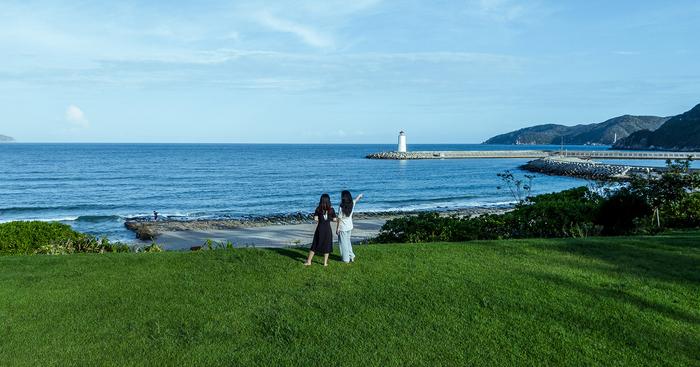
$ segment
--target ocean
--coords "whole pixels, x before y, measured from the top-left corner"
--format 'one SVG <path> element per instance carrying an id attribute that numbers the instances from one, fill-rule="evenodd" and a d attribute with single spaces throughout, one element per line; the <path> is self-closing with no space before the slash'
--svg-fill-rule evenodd
<path id="1" fill-rule="evenodd" d="M 0 221 L 27 220 L 61 221 L 80 231 L 121 241 L 136 242 L 134 235 L 122 226 L 126 218 L 149 217 L 154 210 L 171 219 L 208 219 L 312 212 L 321 194 L 327 191 L 337 206 L 341 190 L 348 189 L 355 195 L 363 191 L 365 197 L 357 209 L 364 212 L 441 210 L 509 205 L 514 199 L 508 192 L 497 188 L 502 183 L 496 174 L 509 169 L 521 177 L 524 173 L 517 168 L 527 159 L 489 159 L 390 161 L 364 159 L 368 153 L 394 150 L 396 145 L 286 145 L 256 144 L 38 144 L 0 144 Z M 533 193 L 553 192 L 588 184 L 587 180 L 538 175 L 533 182 Z M 523 149 L 523 146 L 475 145 L 410 145 L 409 150 L 488 150 Z M 567 149 L 605 149 L 609 147 L 568 146 Z M 559 149 L 554 146 L 529 146 L 524 149 Z"/>

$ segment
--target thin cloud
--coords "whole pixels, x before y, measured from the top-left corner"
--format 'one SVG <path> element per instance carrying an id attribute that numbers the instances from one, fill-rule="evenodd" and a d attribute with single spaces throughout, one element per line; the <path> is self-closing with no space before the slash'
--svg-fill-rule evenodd
<path id="1" fill-rule="evenodd" d="M 352 1 L 342 0 L 331 0 L 321 1 L 313 0 L 294 4 L 295 6 L 299 6 L 303 8 L 305 12 L 318 16 L 325 17 L 334 17 L 351 15 L 375 7 L 381 3 L 381 0 L 356 0 Z"/>
<path id="2" fill-rule="evenodd" d="M 640 55 L 640 52 L 636 51 L 632 51 L 621 50 L 617 51 L 612 52 L 617 55 L 628 56 L 635 56 Z"/>
<path id="3" fill-rule="evenodd" d="M 468 5 L 470 13 L 484 20 L 504 24 L 523 22 L 527 23 L 539 18 L 541 18 L 551 14 L 552 10 L 543 6 L 540 1 L 534 0 L 522 1 L 524 0 L 469 0 Z"/>
<path id="4" fill-rule="evenodd" d="M 331 37 L 327 36 L 316 30 L 308 26 L 300 24 L 276 17 L 268 13 L 262 13 L 257 16 L 257 21 L 262 25 L 279 32 L 289 33 L 295 36 L 308 45 L 318 48 L 328 48 L 333 47 L 334 41 Z"/>
<path id="5" fill-rule="evenodd" d="M 329 88 L 337 90 L 354 87 L 408 85 L 424 85 L 436 88 L 457 83 L 457 80 L 445 79 L 441 70 L 449 70 L 471 80 L 492 74 L 519 73 L 530 63 L 529 59 L 512 55 L 471 52 L 457 52 L 445 51 L 425 52 L 315 53 L 289 53 L 258 50 L 219 49 L 210 51 L 199 51 L 177 55 L 168 53 L 148 55 L 141 55 L 142 59 L 100 60 L 95 67 L 81 69 L 79 74 L 73 69 L 62 68 L 38 69 L 31 71 L 0 72 L 0 79 L 21 83 L 48 85 L 104 85 L 163 86 L 183 83 L 215 85 L 238 89 L 271 89 L 293 91 L 315 90 Z M 250 70 L 251 65 L 261 66 L 261 70 Z M 344 79 L 343 75 L 354 75 Z"/>
<path id="6" fill-rule="evenodd" d="M 78 107 L 74 105 L 71 105 L 66 108 L 65 115 L 65 120 L 69 123 L 77 127 L 88 128 L 90 125 L 89 121 L 86 117 L 83 111 Z"/>
<path id="7" fill-rule="evenodd" d="M 480 0 L 479 4 L 482 15 L 495 20 L 507 22 L 516 20 L 524 15 L 525 11 L 525 7 L 522 5 L 510 0 Z"/>

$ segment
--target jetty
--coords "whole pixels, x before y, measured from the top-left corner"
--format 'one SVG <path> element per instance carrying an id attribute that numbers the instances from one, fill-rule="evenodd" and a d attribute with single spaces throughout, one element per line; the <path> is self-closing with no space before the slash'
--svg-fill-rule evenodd
<path id="1" fill-rule="evenodd" d="M 491 151 L 479 150 L 471 151 L 420 151 L 402 152 L 396 151 L 373 153 L 366 156 L 369 159 L 402 160 L 443 159 L 502 159 L 514 158 L 537 159 L 552 157 L 570 157 L 584 159 L 594 159 L 653 160 L 684 159 L 700 159 L 700 152 L 641 151 L 597 150 L 495 150 Z"/>
<path id="2" fill-rule="evenodd" d="M 396 151 L 389 151 L 369 154 L 365 157 L 369 159 L 392 160 L 464 159 L 529 159 L 527 163 L 519 167 L 524 170 L 551 175 L 567 176 L 597 180 L 627 180 L 634 176 L 645 175 L 657 176 L 665 171 L 666 168 L 604 163 L 596 160 L 610 159 L 615 160 L 669 160 L 700 159 L 700 152 L 662 151 L 591 150 L 565 150 L 563 146 L 558 150 L 475 150 L 453 151 L 407 151 L 405 131 L 400 131 Z"/>
<path id="3" fill-rule="evenodd" d="M 607 164 L 590 160 L 573 157 L 549 157 L 533 160 L 519 167 L 528 171 L 551 175 L 575 177 L 588 179 L 601 180 L 626 180 L 634 176 L 656 174 L 660 173 L 665 169 L 656 167 L 636 166 L 625 165 Z"/>

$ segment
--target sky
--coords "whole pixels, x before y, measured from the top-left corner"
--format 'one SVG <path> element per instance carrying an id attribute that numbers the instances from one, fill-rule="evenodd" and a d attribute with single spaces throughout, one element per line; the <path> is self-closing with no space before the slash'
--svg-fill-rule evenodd
<path id="1" fill-rule="evenodd" d="M 700 1 L 652 1 L 438 0 L 158 1 L 72 1 L 0 0 L 0 133 L 24 142 L 185 142 L 208 143 L 394 143 L 399 130 L 405 130 L 410 143 L 479 143 L 494 135 L 535 124 L 550 123 L 572 124 L 600 122 L 624 114 L 669 116 L 681 113 L 700 103 L 700 21 Z"/>

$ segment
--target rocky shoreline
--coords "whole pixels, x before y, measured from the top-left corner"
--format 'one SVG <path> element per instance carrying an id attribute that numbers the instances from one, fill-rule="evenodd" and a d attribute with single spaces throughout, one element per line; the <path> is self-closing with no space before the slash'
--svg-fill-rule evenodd
<path id="1" fill-rule="evenodd" d="M 264 216 L 251 216 L 233 219 L 212 219 L 178 220 L 168 219 L 155 221 L 145 218 L 135 218 L 127 220 L 124 224 L 126 228 L 134 232 L 138 240 L 151 241 L 157 239 L 161 234 L 166 232 L 189 231 L 226 230 L 282 225 L 307 224 L 313 223 L 313 215 L 309 213 L 293 213 Z M 480 207 L 452 210 L 438 211 L 444 215 L 471 216 L 502 213 L 511 209 L 506 206 Z M 391 211 L 389 212 L 359 212 L 354 214 L 354 219 L 358 220 L 369 219 L 382 219 L 387 220 L 402 216 L 413 215 L 427 211 Z"/>

